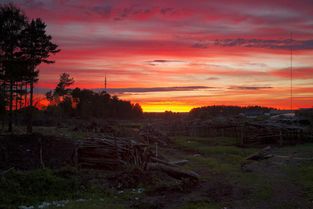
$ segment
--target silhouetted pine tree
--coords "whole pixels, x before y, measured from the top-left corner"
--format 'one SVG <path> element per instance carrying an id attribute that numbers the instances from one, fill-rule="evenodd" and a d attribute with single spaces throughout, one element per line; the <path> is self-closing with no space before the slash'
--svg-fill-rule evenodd
<path id="1" fill-rule="evenodd" d="M 1 85 L 4 89 L 5 97 L 8 97 L 9 113 L 8 127 L 8 131 L 12 132 L 13 108 L 13 88 L 16 80 L 21 78 L 19 74 L 20 67 L 17 67 L 21 61 L 19 53 L 20 51 L 20 45 L 21 35 L 22 31 L 26 28 L 27 22 L 26 16 L 22 12 L 22 11 L 11 4 L 7 5 L 0 6 L 0 59 L 2 71 L 1 80 Z"/>
<path id="2" fill-rule="evenodd" d="M 29 113 L 27 129 L 27 132 L 30 133 L 32 132 L 32 121 L 33 99 L 33 87 L 34 83 L 38 81 L 38 76 L 39 72 L 37 68 L 41 63 L 51 64 L 55 62 L 48 59 L 51 54 L 55 54 L 60 51 L 57 45 L 52 42 L 52 37 L 46 34 L 46 24 L 40 19 L 38 18 L 31 21 L 22 32 L 21 37 L 21 57 L 28 62 L 28 66 L 26 79 L 30 85 L 30 96 Z"/>
<path id="3" fill-rule="evenodd" d="M 11 4 L 0 6 L 0 69 L 0 85 L 5 99 L 3 100 L 8 101 L 9 113 L 8 129 L 11 133 L 12 129 L 13 102 L 15 106 L 15 110 L 22 106 L 22 97 L 25 96 L 25 107 L 27 100 L 27 87 L 29 84 L 30 90 L 28 124 L 27 128 L 28 132 L 32 132 L 32 120 L 33 98 L 33 84 L 38 81 L 38 74 L 39 72 L 37 68 L 41 63 L 45 63 L 50 64 L 55 62 L 48 59 L 50 55 L 59 52 L 58 46 L 51 41 L 52 37 L 46 34 L 46 25 L 41 19 L 35 19 L 30 22 L 20 9 Z"/>

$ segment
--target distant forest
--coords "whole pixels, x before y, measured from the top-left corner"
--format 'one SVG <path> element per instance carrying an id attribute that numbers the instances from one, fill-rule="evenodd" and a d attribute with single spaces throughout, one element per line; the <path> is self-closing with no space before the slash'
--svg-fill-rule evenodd
<path id="1" fill-rule="evenodd" d="M 120 100 L 117 96 L 112 96 L 105 91 L 102 91 L 98 93 L 88 89 L 83 89 L 77 88 L 73 89 L 67 88 L 74 83 L 74 79 L 69 76 L 71 75 L 64 73 L 60 75 L 59 82 L 54 90 L 46 93 L 46 97 L 50 104 L 49 105 L 46 110 L 48 114 L 64 114 L 68 116 L 84 118 L 113 118 L 128 119 L 137 118 L 141 117 L 143 113 L 140 104 L 133 104 L 129 101 Z"/>
<path id="2" fill-rule="evenodd" d="M 219 116 L 223 115 L 224 116 L 236 116 L 240 114 L 240 113 L 247 114 L 263 114 L 277 109 L 271 108 L 270 108 L 258 106 L 249 106 L 245 107 L 235 106 L 225 106 L 221 105 L 223 106 L 208 106 L 204 107 L 194 108 L 190 111 L 190 117 L 199 118 L 207 118 Z"/>

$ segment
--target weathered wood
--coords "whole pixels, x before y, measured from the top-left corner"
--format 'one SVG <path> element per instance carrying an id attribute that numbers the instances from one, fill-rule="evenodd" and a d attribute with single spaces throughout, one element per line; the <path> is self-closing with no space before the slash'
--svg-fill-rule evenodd
<path id="1" fill-rule="evenodd" d="M 176 161 L 171 161 L 170 164 L 175 165 L 184 165 L 188 163 L 190 161 L 186 160 L 180 160 Z"/>
<path id="2" fill-rule="evenodd" d="M 157 163 L 149 163 L 148 165 L 148 169 L 151 170 L 156 170 L 164 172 L 170 176 L 174 178 L 179 179 L 189 178 L 194 180 L 199 181 L 200 177 L 198 174 L 192 171 L 187 171 L 179 169 L 175 167 L 171 167 L 163 164 Z"/>
<path id="3" fill-rule="evenodd" d="M 90 138 L 82 142 L 79 146 L 77 152 L 78 157 L 78 161 L 80 165 L 86 165 L 94 164 L 93 167 L 97 167 L 97 165 L 102 165 L 98 167 L 112 167 L 113 163 L 116 167 L 120 166 L 124 166 L 125 164 L 134 165 L 145 169 L 148 162 L 152 154 L 147 145 L 145 144 L 136 143 L 135 141 L 128 139 L 113 137 L 107 137 L 105 138 Z"/>
<path id="4" fill-rule="evenodd" d="M 188 171 L 179 169 L 178 166 L 184 164 L 188 162 L 187 160 L 183 160 L 171 162 L 165 160 L 161 160 L 152 153 L 149 146 L 145 144 L 139 143 L 129 139 L 116 138 L 112 137 L 106 138 L 93 138 L 82 142 L 79 146 L 77 152 L 78 164 L 82 167 L 101 169 L 103 168 L 110 169 L 122 168 L 123 166 L 127 166 L 132 165 L 140 168 L 144 170 L 150 169 L 151 170 L 157 170 L 165 173 L 172 177 L 177 179 L 181 179 L 186 178 L 198 181 L 199 179 L 199 175 L 192 171 Z"/>
<path id="5" fill-rule="evenodd" d="M 12 170 L 16 169 L 13 167 L 10 168 L 1 172 L 0 175 L 4 175 Z"/>
<path id="6" fill-rule="evenodd" d="M 272 147 L 268 146 L 262 149 L 262 150 L 247 157 L 245 160 L 252 160 L 257 161 L 267 159 L 272 157 L 274 156 L 270 153 L 271 149 L 271 148 Z"/>
<path id="7" fill-rule="evenodd" d="M 313 161 L 313 158 L 308 158 L 300 157 L 288 156 L 278 155 L 274 155 L 274 157 L 286 159 L 295 160 L 311 161 Z"/>

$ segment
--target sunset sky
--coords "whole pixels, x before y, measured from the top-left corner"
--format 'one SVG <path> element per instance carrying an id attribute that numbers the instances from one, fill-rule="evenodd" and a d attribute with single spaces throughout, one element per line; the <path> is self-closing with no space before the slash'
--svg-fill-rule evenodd
<path id="1" fill-rule="evenodd" d="M 40 65 L 40 80 L 37 86 L 37 91 L 42 92 L 55 87 L 60 73 L 67 72 L 76 79 L 74 87 L 87 88 L 103 88 L 105 75 L 107 75 L 109 92 L 122 98 L 140 103 L 145 111 L 188 111 L 193 107 L 211 105 L 260 105 L 286 109 L 290 107 L 290 49 L 293 48 L 293 76 L 294 108 L 305 107 L 313 107 L 313 0 L 264 0 L 260 1 L 242 0 L 221 0 L 217 1 L 201 0 L 144 0 L 140 1 L 130 0 L 42 0 L 4 1 L 0 2 L 14 2 L 24 10 L 27 16 L 32 18 L 39 17 L 46 21 L 48 33 L 53 36 L 54 42 L 58 44 L 62 51 L 52 58 L 57 61 L 54 65 Z M 293 41 L 289 39 L 292 31 Z"/>

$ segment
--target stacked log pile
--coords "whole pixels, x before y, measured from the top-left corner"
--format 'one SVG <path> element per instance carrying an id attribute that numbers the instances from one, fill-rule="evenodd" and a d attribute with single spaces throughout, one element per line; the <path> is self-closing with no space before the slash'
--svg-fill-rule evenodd
<path id="1" fill-rule="evenodd" d="M 113 170 L 133 168 L 139 169 L 143 171 L 146 170 L 157 170 L 165 173 L 177 179 L 188 178 L 199 181 L 199 176 L 195 172 L 183 170 L 176 165 L 182 162 L 187 163 L 186 161 L 179 161 L 179 163 L 174 163 L 163 160 L 156 157 L 147 144 L 139 143 L 133 140 L 125 138 L 109 137 L 104 138 L 93 138 L 82 141 L 78 146 L 75 153 L 76 165 L 82 168 L 90 168 L 102 170 Z"/>
<path id="2" fill-rule="evenodd" d="M 147 164 L 150 160 L 152 153 L 149 148 L 146 144 L 137 143 L 130 139 L 111 137 L 107 137 L 105 138 L 93 138 L 85 140 L 79 144 L 76 153 L 77 164 L 81 167 L 101 169 L 115 170 L 122 167 L 127 166 L 135 166 L 146 170 Z"/>

